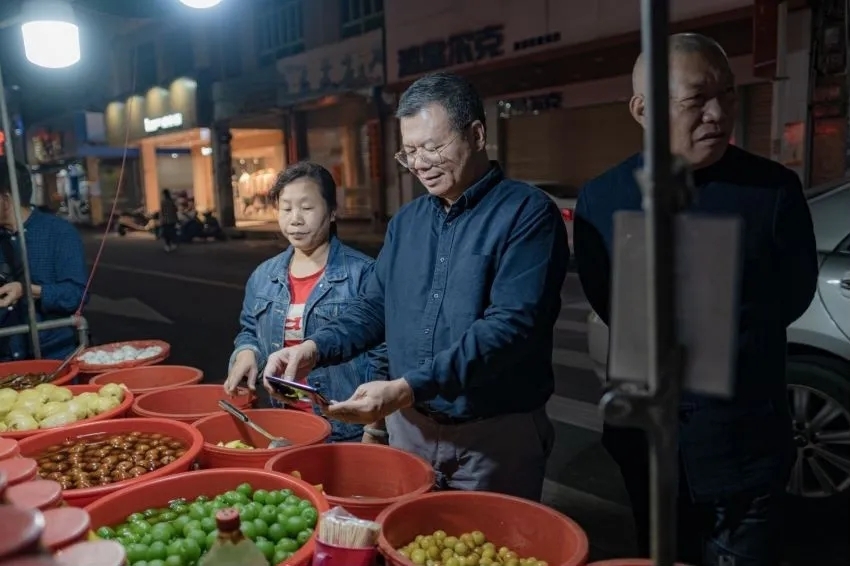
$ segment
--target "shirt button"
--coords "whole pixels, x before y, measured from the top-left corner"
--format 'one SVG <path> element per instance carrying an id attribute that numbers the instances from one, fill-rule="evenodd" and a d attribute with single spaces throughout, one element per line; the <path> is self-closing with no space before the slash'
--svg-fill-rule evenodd
<path id="1" fill-rule="evenodd" d="M 446 258 L 444 257 L 440 257 L 439 261 L 442 263 L 444 263 L 446 260 Z"/>
<path id="2" fill-rule="evenodd" d="M 13 358 L 20 358 L 20 353 L 16 352 L 14 353 L 13 354 Z"/>
<path id="3" fill-rule="evenodd" d="M 439 298 L 439 294 L 438 293 L 434 293 L 433 296 L 434 299 L 438 299 Z"/>
<path id="4" fill-rule="evenodd" d="M 427 329 L 427 327 L 424 331 L 425 334 L 429 334 L 430 333 L 430 329 Z"/>

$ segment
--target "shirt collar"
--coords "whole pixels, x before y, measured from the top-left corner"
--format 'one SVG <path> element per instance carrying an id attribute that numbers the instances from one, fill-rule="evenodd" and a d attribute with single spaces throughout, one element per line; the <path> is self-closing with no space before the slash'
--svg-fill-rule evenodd
<path id="1" fill-rule="evenodd" d="M 504 179 L 504 174 L 497 161 L 491 161 L 489 170 L 480 178 L 463 192 L 459 199 L 453 204 L 451 208 L 459 212 L 469 208 L 473 208 L 490 190 Z M 439 209 L 443 209 L 444 205 L 443 201 L 438 197 L 431 195 L 431 200 Z"/>

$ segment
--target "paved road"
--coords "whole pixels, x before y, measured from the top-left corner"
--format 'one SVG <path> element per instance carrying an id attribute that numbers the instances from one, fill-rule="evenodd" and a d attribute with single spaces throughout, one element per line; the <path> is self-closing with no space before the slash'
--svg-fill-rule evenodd
<path id="1" fill-rule="evenodd" d="M 91 289 L 95 296 L 87 313 L 96 342 L 159 337 L 173 344 L 170 363 L 191 365 L 203 369 L 206 382 L 222 382 L 237 323 L 245 280 L 259 263 L 282 249 L 278 242 L 252 241 L 187 245 L 173 254 L 166 254 L 152 241 L 144 237 L 114 237 L 108 239 Z M 548 468 L 545 501 L 575 519 L 587 530 L 592 542 L 592 558 L 627 556 L 632 552 L 634 539 L 625 492 L 617 469 L 599 443 L 601 420 L 595 407 L 601 391 L 586 351 L 586 320 L 589 310 L 575 274 L 569 276 L 562 291 L 563 307 L 556 328 L 554 357 L 556 378 L 555 395 L 547 408 L 557 430 L 556 446 Z M 789 541 L 788 564 L 804 566 L 847 566 L 850 562 L 850 550 L 846 533 L 850 531 L 850 512 L 845 505 L 808 509 L 796 508 L 785 539 Z M 91 235 L 85 240 L 90 257 L 94 258 L 99 242 Z M 119 308 L 134 315 L 130 317 L 117 314 Z M 365 253 L 376 254 L 378 249 L 364 249 Z"/>

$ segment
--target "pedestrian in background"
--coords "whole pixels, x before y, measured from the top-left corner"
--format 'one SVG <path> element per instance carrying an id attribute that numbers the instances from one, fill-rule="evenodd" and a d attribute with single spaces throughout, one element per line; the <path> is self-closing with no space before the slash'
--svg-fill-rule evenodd
<path id="1" fill-rule="evenodd" d="M 555 387 L 552 364 L 553 328 L 558 316 L 569 256 L 566 227 L 555 203 L 538 188 L 507 178 L 497 163 L 489 161 L 486 148 L 486 121 L 482 101 L 470 83 L 455 74 L 437 73 L 418 79 L 401 97 L 396 115 L 400 121 L 402 146 L 396 160 L 416 177 L 429 193 L 404 206 L 391 220 L 373 274 L 355 302 L 328 324 L 307 335 L 305 343 L 275 352 L 270 357 L 264 374 L 295 376 L 303 371 L 347 360 L 387 340 L 390 380 L 364 383 L 351 398 L 329 406 L 326 414 L 342 420 L 374 424 L 385 416 L 390 445 L 417 454 L 430 462 L 436 471 L 438 488 L 493 491 L 539 500 L 555 433 L 544 408 Z"/>
<path id="2" fill-rule="evenodd" d="M 737 216 L 743 220 L 743 271 L 738 290 L 740 313 L 734 397 L 729 400 L 684 393 L 680 407 L 679 453 L 680 457 L 678 536 L 680 561 L 693 565 L 779 566 L 782 500 L 795 454 L 785 383 L 786 328 L 807 310 L 817 285 L 818 265 L 812 221 L 798 175 L 781 165 L 728 144 L 735 120 L 736 94 L 734 77 L 723 49 L 711 39 L 697 34 L 678 34 L 670 39 L 670 131 L 672 152 L 686 159 L 694 170 L 696 198 L 690 212 Z M 641 210 L 642 195 L 634 173 L 644 165 L 639 153 L 593 180 L 581 190 L 576 210 L 575 247 L 579 276 L 588 301 L 603 321 L 608 323 L 611 282 L 610 256 L 613 240 L 613 215 L 620 210 Z M 603 443 L 619 466 L 631 499 L 641 556 L 649 555 L 648 439 L 641 429 L 604 426 Z M 652 121 L 646 112 L 646 80 L 643 56 L 635 62 L 630 113 L 645 128 Z"/>
<path id="3" fill-rule="evenodd" d="M 375 260 L 341 243 L 336 233 L 336 182 L 323 166 L 309 162 L 301 162 L 292 165 L 279 175 L 269 192 L 269 198 L 278 205 L 280 229 L 291 245 L 285 251 L 261 264 L 248 279 L 240 321 L 241 329 L 235 340 L 235 349 L 231 356 L 225 390 L 230 395 L 244 379 L 252 390 L 267 358 L 282 346 L 291 347 L 301 344 L 306 336 L 317 331 L 351 307 L 371 274 Z M 307 383 L 316 388 L 328 399 L 348 399 L 361 384 L 376 380 L 387 380 L 386 348 L 380 344 L 348 362 L 314 370 L 306 378 Z M 383 443 L 384 439 L 364 432 L 363 425 L 331 419 L 333 441 L 358 441 Z M 282 400 L 272 389 L 271 395 L 279 407 Z M 314 411 L 321 415 L 321 407 L 313 406 Z"/>
<path id="4" fill-rule="evenodd" d="M 164 243 L 164 248 L 166 252 L 174 251 L 177 247 L 176 238 L 177 240 L 177 226 L 179 219 L 177 206 L 168 189 L 163 189 L 160 206 L 160 235 Z"/>

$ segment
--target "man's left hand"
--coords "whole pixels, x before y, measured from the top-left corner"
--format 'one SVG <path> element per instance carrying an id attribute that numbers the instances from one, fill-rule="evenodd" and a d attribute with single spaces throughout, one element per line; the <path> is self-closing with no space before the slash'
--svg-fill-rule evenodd
<path id="1" fill-rule="evenodd" d="M 378 421 L 400 409 L 412 406 L 414 399 L 412 389 L 405 379 L 401 378 L 389 381 L 377 381 L 369 382 L 359 386 L 348 401 L 332 404 L 324 410 L 328 416 L 341 421 L 360 424 L 368 424 Z"/>
<path id="2" fill-rule="evenodd" d="M 15 304 L 20 300 L 23 295 L 23 288 L 21 282 L 11 282 L 0 287 L 0 308 L 5 308 Z"/>

